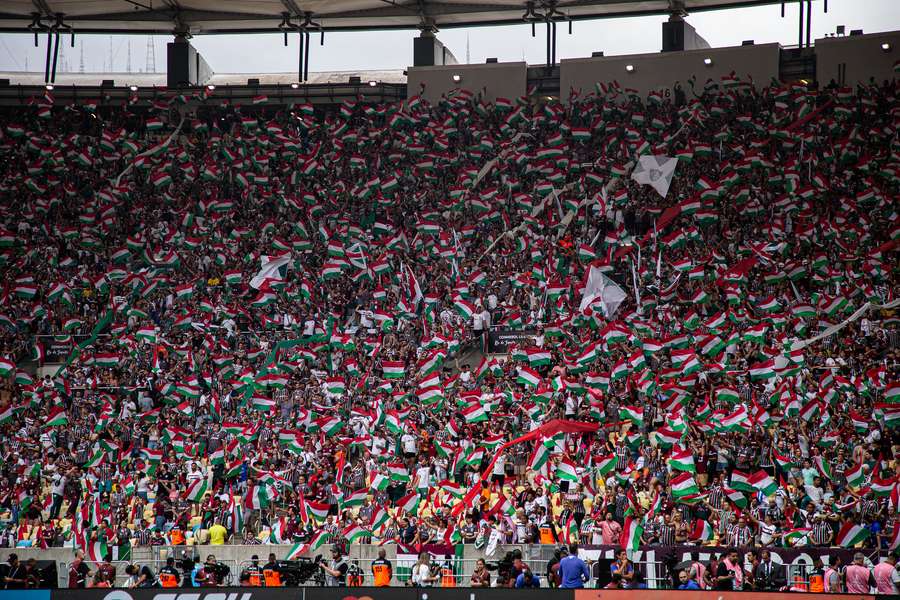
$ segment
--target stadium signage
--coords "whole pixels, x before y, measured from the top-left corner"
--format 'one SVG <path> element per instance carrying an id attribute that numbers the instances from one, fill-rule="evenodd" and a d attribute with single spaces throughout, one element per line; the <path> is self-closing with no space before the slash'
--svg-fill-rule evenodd
<path id="1" fill-rule="evenodd" d="M 251 600 L 253 594 L 248 592 L 233 593 L 212 592 L 208 593 L 157 593 L 152 596 L 152 600 Z M 117 590 L 109 593 L 102 600 L 135 600 L 129 592 Z"/>

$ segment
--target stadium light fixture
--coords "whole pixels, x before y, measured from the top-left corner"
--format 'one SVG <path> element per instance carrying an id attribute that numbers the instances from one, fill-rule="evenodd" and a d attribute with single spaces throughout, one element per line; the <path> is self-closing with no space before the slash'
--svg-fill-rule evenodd
<path id="1" fill-rule="evenodd" d="M 292 89 L 298 89 L 299 85 L 299 84 L 295 82 L 296 83 L 292 83 L 291 86 Z"/>
<path id="2" fill-rule="evenodd" d="M 368 82 L 368 85 L 371 87 L 376 87 L 377 85 L 377 81 L 373 80 L 372 80 Z"/>
<path id="3" fill-rule="evenodd" d="M 630 73 L 633 72 L 634 72 L 635 68 L 634 65 L 630 64 L 629 64 L 625 66 L 625 70 Z"/>
<path id="4" fill-rule="evenodd" d="M 46 90 L 51 91 L 54 89 L 54 85 L 50 84 L 47 84 L 45 87 Z"/>
<path id="5" fill-rule="evenodd" d="M 712 65 L 714 63 L 713 62 L 712 58 L 708 57 L 706 57 L 705 59 L 704 57 L 703 63 L 708 67 Z"/>
<path id="6" fill-rule="evenodd" d="M 891 44 L 887 42 L 881 43 L 881 47 L 882 51 L 886 52 L 890 52 L 891 48 Z"/>
<path id="7" fill-rule="evenodd" d="M 460 75 L 458 74 L 453 74 L 452 77 L 452 81 L 455 83 L 459 83 L 461 80 L 462 79 Z"/>
<path id="8" fill-rule="evenodd" d="M 128 88 L 133 92 L 135 92 L 138 90 L 138 86 L 134 85 L 132 85 Z"/>

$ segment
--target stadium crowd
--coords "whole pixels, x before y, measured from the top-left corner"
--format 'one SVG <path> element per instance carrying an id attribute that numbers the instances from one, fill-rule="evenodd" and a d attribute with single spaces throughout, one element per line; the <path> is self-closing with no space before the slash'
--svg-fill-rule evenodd
<path id="1" fill-rule="evenodd" d="M 0 505 L 6 513 L 5 546 L 75 546 L 95 561 L 131 545 L 288 543 L 293 557 L 332 543 L 472 543 L 491 548 L 503 543 L 700 544 L 735 546 L 837 546 L 895 550 L 900 543 L 895 427 L 900 421 L 896 311 L 900 126 L 896 82 L 850 88 L 773 84 L 765 87 L 730 77 L 643 98 L 615 83 L 573 93 L 566 104 L 526 97 L 489 103 L 463 90 L 432 104 L 417 96 L 396 106 L 348 102 L 324 114 L 305 104 L 278 108 L 259 98 L 247 107 L 160 91 L 157 101 L 56 107 L 49 92 L 26 110 L 5 109 L 0 134 L 0 267 L 3 271 Z M 634 160 L 645 153 L 679 159 L 666 197 L 628 177 Z M 602 273 L 625 294 L 617 307 L 607 297 L 581 302 Z M 49 347 L 72 348 L 61 368 L 30 376 L 25 365 L 43 365 Z M 489 330 L 519 332 L 503 355 L 484 353 Z"/>

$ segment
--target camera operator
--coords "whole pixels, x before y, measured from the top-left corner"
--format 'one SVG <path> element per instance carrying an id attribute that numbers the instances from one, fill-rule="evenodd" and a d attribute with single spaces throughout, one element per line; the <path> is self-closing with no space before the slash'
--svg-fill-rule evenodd
<path id="1" fill-rule="evenodd" d="M 319 565 L 325 575 L 325 585 L 331 587 L 342 587 L 346 585 L 346 576 L 349 566 L 342 556 L 339 548 L 334 545 L 331 549 L 331 558 L 327 563 L 323 562 Z"/>
<path id="2" fill-rule="evenodd" d="M 218 563 L 215 556 L 211 554 L 207 558 L 205 565 L 205 570 L 207 574 L 207 580 L 206 587 L 213 587 L 226 585 L 230 576 L 230 569 L 226 564 Z"/>
<path id="3" fill-rule="evenodd" d="M 188 555 L 187 551 L 182 551 L 182 557 L 179 565 L 182 571 L 182 588 L 196 587 L 193 584 L 193 575 L 196 564 L 194 560 Z"/>

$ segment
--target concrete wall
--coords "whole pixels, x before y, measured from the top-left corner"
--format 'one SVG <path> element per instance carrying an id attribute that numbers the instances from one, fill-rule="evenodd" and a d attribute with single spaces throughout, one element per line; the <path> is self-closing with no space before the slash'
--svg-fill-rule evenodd
<path id="1" fill-rule="evenodd" d="M 745 80 L 749 75 L 757 85 L 768 85 L 771 79 L 779 74 L 779 45 L 774 43 L 759 45 L 660 53 L 561 60 L 560 69 L 560 95 L 563 102 L 567 101 L 571 89 L 580 90 L 582 94 L 593 92 L 597 82 L 608 83 L 617 80 L 622 87 L 634 89 L 643 97 L 652 90 L 669 91 L 677 80 L 685 87 L 691 76 L 696 76 L 697 85 L 701 87 L 709 77 L 719 83 L 721 76 L 733 73 Z M 710 66 L 703 64 L 706 57 L 713 59 Z M 627 64 L 635 67 L 631 73 L 626 70 Z"/>
<path id="2" fill-rule="evenodd" d="M 526 62 L 424 67 L 410 67 L 407 71 L 407 92 L 409 97 L 420 94 L 421 84 L 426 85 L 421 95 L 431 102 L 438 100 L 445 94 L 455 89 L 465 89 L 475 93 L 482 92 L 485 99 L 493 101 L 499 96 L 512 100 L 525 94 L 527 86 Z M 459 83 L 453 82 L 453 75 L 460 75 Z"/>
<path id="3" fill-rule="evenodd" d="M 872 76 L 880 83 L 885 79 L 890 80 L 895 77 L 893 70 L 894 63 L 900 59 L 900 31 L 894 32 L 834 38 L 824 38 L 815 40 L 816 67 L 816 78 L 822 85 L 826 85 L 833 79 L 841 85 L 853 86 L 861 82 L 867 83 Z M 890 44 L 890 50 L 885 52 L 881 47 L 884 42 Z"/>

